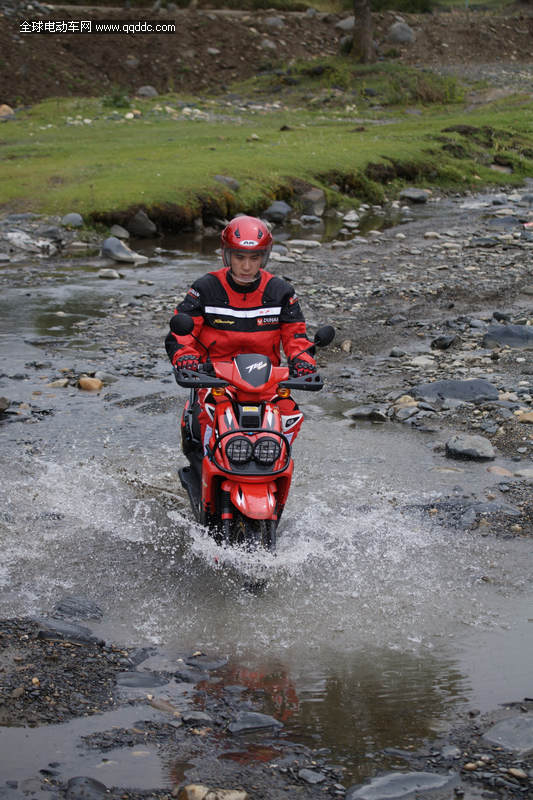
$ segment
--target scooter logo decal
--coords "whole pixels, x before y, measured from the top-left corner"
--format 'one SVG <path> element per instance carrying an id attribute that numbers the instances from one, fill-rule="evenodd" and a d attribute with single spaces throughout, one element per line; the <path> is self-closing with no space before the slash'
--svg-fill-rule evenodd
<path id="1" fill-rule="evenodd" d="M 259 370 L 267 367 L 267 363 L 263 361 L 259 362 L 256 362 L 252 364 L 247 367 L 246 368 L 249 374 L 255 370 Z"/>

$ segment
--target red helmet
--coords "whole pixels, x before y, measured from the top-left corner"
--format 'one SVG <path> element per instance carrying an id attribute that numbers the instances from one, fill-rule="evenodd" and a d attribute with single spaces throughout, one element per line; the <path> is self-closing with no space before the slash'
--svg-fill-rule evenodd
<path id="1" fill-rule="evenodd" d="M 244 215 L 233 219 L 223 230 L 221 236 L 223 262 L 225 266 L 231 266 L 231 251 L 238 251 L 250 253 L 261 253 L 262 257 L 260 265 L 261 269 L 266 266 L 272 247 L 272 236 L 266 224 L 258 218 Z"/>

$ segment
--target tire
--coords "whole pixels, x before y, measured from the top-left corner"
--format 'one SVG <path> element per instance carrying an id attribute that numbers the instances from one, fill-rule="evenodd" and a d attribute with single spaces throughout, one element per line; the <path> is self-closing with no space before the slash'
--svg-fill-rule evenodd
<path id="1" fill-rule="evenodd" d="M 276 534 L 277 522 L 274 520 L 257 520 L 246 517 L 240 512 L 236 511 L 232 522 L 230 534 L 230 544 L 243 547 L 251 550 L 261 548 L 273 552 L 276 547 Z"/>

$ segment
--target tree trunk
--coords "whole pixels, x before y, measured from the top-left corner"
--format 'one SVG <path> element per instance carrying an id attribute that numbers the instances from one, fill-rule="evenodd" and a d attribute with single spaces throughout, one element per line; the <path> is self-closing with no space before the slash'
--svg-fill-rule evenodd
<path id="1" fill-rule="evenodd" d="M 375 62 L 376 56 L 373 40 L 373 29 L 371 11 L 371 0 L 354 0 L 354 7 L 355 25 L 353 35 L 352 48 L 351 52 L 353 59 L 363 63 Z"/>

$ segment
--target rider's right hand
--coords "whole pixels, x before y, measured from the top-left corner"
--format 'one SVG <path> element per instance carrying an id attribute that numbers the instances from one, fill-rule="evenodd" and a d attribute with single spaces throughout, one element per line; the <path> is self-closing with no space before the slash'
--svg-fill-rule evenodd
<path id="1" fill-rule="evenodd" d="M 179 370 L 182 369 L 186 369 L 196 371 L 198 371 L 200 363 L 200 359 L 194 355 L 189 354 L 187 355 L 183 355 L 177 358 L 174 364 L 174 367 Z"/>

